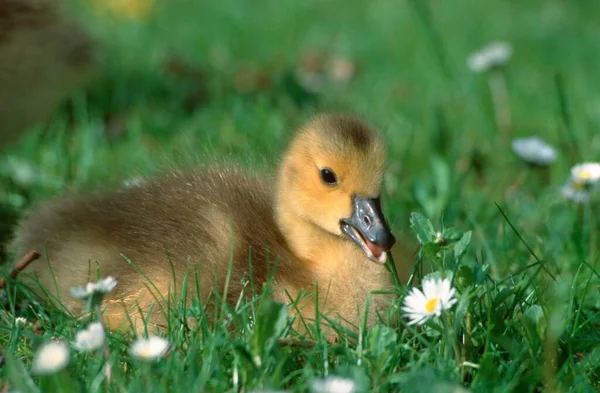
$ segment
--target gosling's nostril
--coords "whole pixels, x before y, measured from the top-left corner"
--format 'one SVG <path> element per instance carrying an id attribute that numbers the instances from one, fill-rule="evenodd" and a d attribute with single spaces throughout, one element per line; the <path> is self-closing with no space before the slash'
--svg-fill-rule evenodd
<path id="1" fill-rule="evenodd" d="M 377 236 L 377 240 L 379 245 L 383 248 L 387 250 L 391 249 L 395 243 L 397 241 L 396 240 L 394 236 L 391 232 L 387 231 L 380 231 Z"/>
<path id="2" fill-rule="evenodd" d="M 370 217 L 365 215 L 363 218 L 364 223 L 368 226 L 370 226 L 371 222 L 371 221 Z"/>

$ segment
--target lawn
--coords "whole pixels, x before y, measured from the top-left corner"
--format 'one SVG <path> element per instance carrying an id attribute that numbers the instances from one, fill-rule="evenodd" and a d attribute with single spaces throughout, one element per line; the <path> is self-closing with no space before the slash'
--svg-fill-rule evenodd
<path id="1" fill-rule="evenodd" d="M 565 199 L 561 192 L 574 164 L 600 160 L 600 23 L 600 3 L 592 1 L 450 1 L 404 0 L 275 2 L 155 0 L 153 9 L 126 17 L 123 10 L 98 14 L 79 3 L 75 8 L 102 46 L 97 76 L 53 115 L 0 153 L 0 243 L 7 241 L 12 227 L 28 206 L 67 191 L 117 183 L 158 172 L 170 164 L 184 167 L 225 157 L 261 171 L 273 171 L 291 130 L 317 111 L 341 111 L 361 114 L 384 132 L 390 150 L 383 197 L 384 210 L 400 240 L 420 244 L 412 283 L 417 286 L 425 273 L 451 278 L 458 303 L 422 325 L 409 325 L 400 305 L 410 288 L 398 286 L 396 304 L 378 326 L 357 332 L 340 331 L 336 342 L 328 341 L 317 324 L 309 337 L 293 332 L 283 306 L 263 297 L 225 310 L 214 323 L 207 323 L 200 304 L 186 311 L 174 299 L 169 327 L 162 335 L 172 344 L 167 355 L 152 364 L 138 360 L 128 352 L 133 333 L 110 333 L 107 338 L 110 354 L 72 351 L 68 367 L 54 375 L 32 376 L 32 358 L 39 345 L 53 337 L 71 342 L 89 319 L 68 318 L 57 309 L 40 304 L 9 280 L 0 317 L 0 384 L 22 392 L 179 392 L 324 391 L 317 382 L 337 376 L 352 380 L 355 392 L 592 392 L 600 390 L 600 289 L 598 192 L 585 204 Z M 557 160 L 547 167 L 527 165 L 510 148 L 514 137 L 539 136 L 556 148 Z M 473 72 L 466 62 L 471 53 L 498 39 L 512 44 L 513 55 L 505 65 L 490 72 Z M 336 64 L 350 75 L 318 73 L 324 63 Z M 197 329 L 178 322 L 183 314 L 201 321 Z M 111 383 L 106 382 L 105 363 L 112 365 Z M 15 322 L 15 315 L 28 319 L 23 327 Z"/>

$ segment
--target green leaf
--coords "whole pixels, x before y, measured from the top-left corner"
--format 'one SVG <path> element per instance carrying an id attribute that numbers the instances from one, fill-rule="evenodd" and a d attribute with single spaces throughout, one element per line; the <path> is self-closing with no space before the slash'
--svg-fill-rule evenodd
<path id="1" fill-rule="evenodd" d="M 439 157 L 433 157 L 430 161 L 430 170 L 428 178 L 430 180 L 426 183 L 418 179 L 414 183 L 414 193 L 417 200 L 428 215 L 436 220 L 440 218 L 449 201 L 451 193 L 451 171 L 450 167 L 446 161 Z"/>
<path id="2" fill-rule="evenodd" d="M 474 284 L 475 280 L 475 273 L 473 267 L 466 264 L 462 264 L 457 270 L 454 276 L 454 285 L 460 292 L 464 291 L 469 287 Z"/>
<path id="3" fill-rule="evenodd" d="M 437 211 L 436 200 L 431 194 L 429 189 L 425 183 L 417 178 L 414 183 L 414 194 L 416 199 L 419 203 L 428 216 L 435 217 Z"/>
<path id="4" fill-rule="evenodd" d="M 451 185 L 451 171 L 447 162 L 438 156 L 432 158 L 431 163 L 432 172 L 438 201 L 439 215 L 445 207 L 450 197 Z"/>
<path id="5" fill-rule="evenodd" d="M 447 242 L 455 242 L 459 240 L 463 235 L 462 232 L 457 229 L 453 227 L 449 227 L 451 228 L 445 228 L 442 232 L 441 237 Z"/>
<path id="6" fill-rule="evenodd" d="M 562 280 L 557 283 L 552 285 L 552 296 L 549 303 L 548 313 L 547 330 L 548 337 L 553 340 L 555 340 L 559 338 L 570 323 L 571 317 L 568 305 L 568 301 L 571 290 L 571 283 L 567 280 Z"/>
<path id="7" fill-rule="evenodd" d="M 389 364 L 394 354 L 397 337 L 396 332 L 391 328 L 387 326 L 377 324 L 368 333 L 366 340 L 370 358 L 373 364 L 374 370 L 379 373 L 383 372 Z"/>
<path id="8" fill-rule="evenodd" d="M 543 311 L 542 307 L 539 305 L 533 305 L 527 309 L 523 315 L 524 319 L 524 327 L 529 330 L 529 333 L 538 337 L 542 341 L 544 340 L 546 332 L 547 326 L 547 320 Z"/>
<path id="9" fill-rule="evenodd" d="M 454 251 L 455 257 L 457 260 L 463 255 L 471 241 L 472 235 L 472 231 L 469 231 L 464 233 L 460 239 L 454 246 Z"/>
<path id="10" fill-rule="evenodd" d="M 467 314 L 470 303 L 470 291 L 464 291 L 459 299 L 458 303 L 456 307 L 454 319 L 455 319 L 455 331 L 458 331 L 460 329 L 461 325 L 464 321 Z"/>
<path id="11" fill-rule="evenodd" d="M 273 347 L 277 338 L 278 338 L 285 326 L 287 321 L 287 308 L 284 304 L 268 299 L 264 299 L 261 303 L 257 311 L 252 340 L 252 345 L 254 358 L 254 362 L 257 366 L 261 366 L 264 362 L 265 357 L 269 354 Z"/>
<path id="12" fill-rule="evenodd" d="M 413 212 L 410 219 L 411 226 L 416 234 L 418 239 L 421 244 L 431 243 L 435 238 L 435 231 L 433 226 L 430 220 L 421 213 Z"/>
<path id="13" fill-rule="evenodd" d="M 493 300 L 492 309 L 496 309 L 502 305 L 509 297 L 514 296 L 514 289 L 512 288 L 503 288 Z"/>
<path id="14" fill-rule="evenodd" d="M 459 384 L 448 380 L 440 376 L 433 369 L 421 369 L 402 373 L 393 375 L 388 378 L 388 382 L 398 385 L 398 389 L 392 391 L 400 391 L 404 393 L 421 392 L 450 393 L 468 393 L 468 391 Z"/>
<path id="15" fill-rule="evenodd" d="M 497 345 L 502 349 L 507 351 L 514 356 L 519 356 L 522 352 L 524 350 L 522 337 L 519 341 L 513 338 L 505 335 L 501 335 L 491 334 L 489 338 L 491 342 Z"/>
<path id="16" fill-rule="evenodd" d="M 6 371 L 13 390 L 25 393 L 39 393 L 40 391 L 26 369 L 22 361 L 9 353 L 6 356 Z"/>
<path id="17" fill-rule="evenodd" d="M 490 264 L 483 264 L 485 265 L 476 264 L 475 267 L 475 282 L 474 280 L 475 285 L 480 285 L 484 283 L 487 279 L 489 270 L 490 270 Z"/>
<path id="18" fill-rule="evenodd" d="M 480 367 L 478 372 L 476 373 L 475 378 L 474 385 L 481 386 L 488 388 L 495 387 L 499 385 L 502 378 L 497 363 L 496 363 L 494 355 L 488 353 L 483 355 L 479 362 Z M 493 391 L 490 389 L 486 391 Z"/>

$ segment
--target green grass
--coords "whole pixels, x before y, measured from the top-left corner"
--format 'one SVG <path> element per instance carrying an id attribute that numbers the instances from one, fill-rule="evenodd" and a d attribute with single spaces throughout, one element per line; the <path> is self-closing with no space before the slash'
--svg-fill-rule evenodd
<path id="1" fill-rule="evenodd" d="M 433 232 L 444 230 L 445 246 L 426 241 L 416 259 L 417 265 L 452 274 L 461 300 L 450 312 L 420 328 L 408 327 L 398 308 L 390 309 L 390 317 L 400 317 L 400 326 L 383 324 L 357 334 L 341 332 L 337 344 L 326 341 L 316 325 L 313 342 L 297 336 L 280 316 L 283 310 L 263 296 L 226 311 L 231 316 L 209 323 L 199 303 L 187 311 L 174 304 L 166 336 L 174 344 L 170 356 L 154 365 L 139 364 L 126 353 L 132 334 L 109 335 L 113 381 L 109 387 L 102 379 L 103 354 L 84 355 L 74 352 L 68 369 L 56 377 L 30 377 L 30 357 L 40 343 L 56 336 L 70 341 L 85 323 L 17 295 L 12 284 L 6 296 L 8 308 L 0 314 L 0 346 L 4 358 L 0 378 L 23 392 L 35 392 L 34 382 L 46 392 L 204 391 L 215 392 L 285 389 L 304 392 L 315 378 L 336 374 L 354 379 L 363 392 L 456 392 L 459 385 L 473 392 L 592 392 L 600 389 L 600 314 L 597 201 L 584 208 L 560 199 L 559 190 L 574 163 L 600 157 L 600 107 L 599 3 L 591 1 L 423 1 L 240 2 L 227 0 L 219 2 L 173 1 L 144 23 L 120 22 L 91 17 L 88 24 L 106 46 L 100 76 L 53 117 L 0 155 L 0 240 L 5 241 L 12 225 L 28 205 L 74 188 L 119 182 L 139 174 L 153 174 L 168 164 L 189 165 L 225 156 L 271 171 L 291 129 L 317 110 L 344 110 L 361 113 L 385 131 L 391 149 L 383 204 L 394 228 L 415 242 L 417 236 L 409 229 L 412 212 L 421 212 L 431 220 Z M 511 136 L 540 135 L 561 152 L 547 179 L 538 171 L 524 166 L 511 152 L 510 141 L 498 132 L 485 76 L 472 73 L 465 64 L 469 53 L 494 39 L 511 41 L 516 51 L 505 72 L 512 113 Z M 355 60 L 359 71 L 354 81 L 316 95 L 305 92 L 291 80 L 302 53 L 322 49 Z M 272 78 L 268 88 L 243 95 L 233 87 L 232 78 L 256 66 Z M 426 219 L 415 214 L 413 224 L 423 240 L 433 235 Z M 193 72 L 166 72 L 166 62 L 187 63 Z M 17 334 L 13 321 L 15 312 L 32 322 Z M 194 330 L 180 323 L 184 315 L 197 317 L 200 327 Z M 465 250 L 455 244 L 469 230 L 473 235 Z M 408 290 L 398 287 L 398 305 Z"/>

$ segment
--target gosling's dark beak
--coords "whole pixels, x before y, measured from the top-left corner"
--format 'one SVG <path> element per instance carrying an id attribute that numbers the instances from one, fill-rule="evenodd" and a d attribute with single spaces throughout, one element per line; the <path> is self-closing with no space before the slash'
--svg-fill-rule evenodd
<path id="1" fill-rule="evenodd" d="M 352 200 L 353 208 L 353 213 L 351 217 L 340 221 L 341 230 L 355 242 L 360 247 L 371 260 L 380 263 L 384 263 L 387 258 L 386 252 L 390 250 L 396 241 L 382 213 L 381 208 L 380 198 L 367 199 L 354 195 Z"/>

